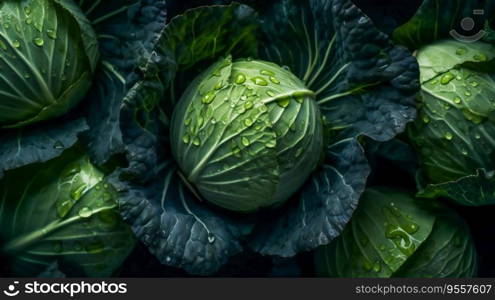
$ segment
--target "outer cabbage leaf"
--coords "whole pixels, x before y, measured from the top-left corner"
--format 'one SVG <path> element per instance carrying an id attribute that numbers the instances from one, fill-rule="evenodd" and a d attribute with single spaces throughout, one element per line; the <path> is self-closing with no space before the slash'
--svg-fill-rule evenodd
<path id="1" fill-rule="evenodd" d="M 118 212 L 115 189 L 104 181 L 102 173 L 91 165 L 89 158 L 77 150 L 72 149 L 67 151 L 60 157 L 42 164 L 34 164 L 10 171 L 6 175 L 0 183 L 0 235 L 4 243 L 1 247 L 1 251 L 12 256 L 14 272 L 19 275 L 30 276 L 38 274 L 57 261 L 71 267 L 67 271 L 75 275 L 98 276 L 109 276 L 116 270 L 131 251 L 134 245 L 134 238 L 130 229 L 122 220 Z"/>
<path id="2" fill-rule="evenodd" d="M 2 178 L 5 171 L 31 164 L 45 162 L 60 155 L 64 150 L 73 146 L 78 140 L 78 135 L 88 129 L 88 126 L 84 119 L 80 118 L 75 120 L 65 122 L 63 125 L 53 124 L 32 130 L 20 129 L 12 130 L 8 132 L 0 134 L 0 158 L 0 179 Z"/>
<path id="3" fill-rule="evenodd" d="M 452 33 L 456 34 L 462 39 L 468 41 L 478 39 L 477 34 L 485 30 L 486 22 L 492 22 L 495 11 L 495 2 L 491 0 L 472 1 L 456 0 L 449 1 L 437 0 L 424 0 L 416 14 L 406 23 L 394 31 L 393 37 L 394 41 L 407 47 L 412 50 L 416 50 L 435 41 L 452 37 Z M 475 22 L 475 27 L 469 31 L 465 31 L 462 27 L 462 18 L 472 18 Z M 482 10 L 482 14 L 476 13 L 476 10 Z M 480 37 L 484 36 L 481 33 Z"/>
<path id="4" fill-rule="evenodd" d="M 274 1 L 272 6 L 262 13 L 263 23 L 261 27 L 263 34 L 260 49 L 261 55 L 264 59 L 289 67 L 293 73 L 305 82 L 307 87 L 315 92 L 320 108 L 335 129 L 345 130 L 348 136 L 364 134 L 381 141 L 388 140 L 404 130 L 406 124 L 415 117 L 414 95 L 418 88 L 418 68 L 415 60 L 406 49 L 392 44 L 387 35 L 379 31 L 368 17 L 361 12 L 352 2 L 347 0 L 331 1 L 314 0 L 310 1 L 292 1 Z"/>
<path id="5" fill-rule="evenodd" d="M 104 1 L 80 1 L 79 4 L 96 30 L 102 57 L 102 63 L 96 75 L 95 84 L 87 98 L 91 100 L 86 110 L 90 129 L 84 137 L 93 160 L 100 164 L 108 160 L 111 155 L 124 152 L 125 145 L 122 140 L 122 133 L 120 129 L 120 110 L 124 98 L 140 76 L 137 69 L 144 54 L 150 53 L 153 49 L 162 30 L 165 25 L 166 13 L 164 1 L 140 0 L 108 0 Z"/>
<path id="6" fill-rule="evenodd" d="M 467 226 L 454 212 L 443 206 L 433 206 L 416 200 L 407 193 L 394 190 L 379 188 L 365 191 L 351 222 L 347 225 L 342 235 L 328 245 L 317 249 L 315 256 L 315 261 L 318 274 L 322 276 L 341 277 L 461 277 L 474 276 L 476 272 L 477 258 L 475 248 Z"/>

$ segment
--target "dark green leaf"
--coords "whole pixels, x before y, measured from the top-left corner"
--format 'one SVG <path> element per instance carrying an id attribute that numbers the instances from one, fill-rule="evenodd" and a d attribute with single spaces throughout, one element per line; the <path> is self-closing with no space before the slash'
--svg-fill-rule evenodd
<path id="1" fill-rule="evenodd" d="M 491 0 L 470 1 L 460 0 L 452 0 L 448 1 L 440 0 L 425 0 L 417 12 L 407 23 L 396 29 L 393 36 L 395 42 L 405 46 L 412 50 L 416 50 L 435 41 L 454 37 L 452 34 L 465 37 L 467 41 L 477 39 L 478 33 L 482 38 L 485 22 L 493 20 L 495 13 L 495 2 Z M 470 18 L 474 20 L 475 26 L 472 30 L 467 31 L 462 28 L 462 20 L 465 18 Z M 483 10 L 482 14 L 475 14 L 475 10 Z"/>
<path id="2" fill-rule="evenodd" d="M 0 137 L 0 179 L 5 171 L 31 164 L 45 162 L 59 156 L 64 150 L 73 146 L 78 140 L 78 136 L 83 132 L 87 130 L 88 126 L 83 118 L 66 122 L 62 124 L 52 124 L 37 128 L 18 129 L 3 133 Z"/>
<path id="3" fill-rule="evenodd" d="M 370 19 L 348 0 L 334 1 L 324 1 L 320 0 L 304 1 L 274 1 L 272 7 L 262 14 L 263 22 L 261 28 L 263 32 L 263 39 L 260 46 L 262 56 L 266 59 L 281 65 L 286 65 L 316 93 L 318 103 L 334 129 L 345 129 L 349 136 L 363 133 L 377 140 L 388 140 L 404 130 L 405 124 L 415 118 L 413 97 L 419 86 L 417 80 L 418 74 L 417 63 L 407 50 L 393 45 L 387 36 L 376 28 Z"/>

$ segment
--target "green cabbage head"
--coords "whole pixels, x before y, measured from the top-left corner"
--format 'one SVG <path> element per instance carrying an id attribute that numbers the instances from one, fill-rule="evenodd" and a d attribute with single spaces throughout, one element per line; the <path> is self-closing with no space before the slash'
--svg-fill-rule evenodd
<path id="1" fill-rule="evenodd" d="M 321 116 L 312 91 L 308 90 L 302 82 L 289 71 L 270 62 L 248 59 L 232 62 L 231 56 L 220 60 L 196 78 L 188 87 L 174 111 L 172 119 L 171 134 L 172 151 L 180 167 L 183 177 L 200 196 L 213 204 L 226 209 L 239 212 L 252 212 L 261 208 L 277 206 L 286 201 L 306 180 L 321 159 L 323 147 L 323 133 Z"/>
<path id="2" fill-rule="evenodd" d="M 495 47 L 489 43 L 479 42 L 469 44 L 451 40 L 443 40 L 417 50 L 417 57 L 420 68 L 421 91 L 418 97 L 418 118 L 409 129 L 409 137 L 413 144 L 417 148 L 420 155 L 423 170 L 430 183 L 440 183 L 456 180 L 462 177 L 473 174 L 479 167 L 490 171 L 495 169 L 495 90 Z"/>
<path id="3" fill-rule="evenodd" d="M 88 21 L 75 3 L 71 0 L 6 0 L 0 2 L 0 128 L 18 127 L 59 116 L 65 113 L 75 106 L 85 95 L 91 85 L 93 74 L 98 58 L 97 42 L 96 37 Z"/>

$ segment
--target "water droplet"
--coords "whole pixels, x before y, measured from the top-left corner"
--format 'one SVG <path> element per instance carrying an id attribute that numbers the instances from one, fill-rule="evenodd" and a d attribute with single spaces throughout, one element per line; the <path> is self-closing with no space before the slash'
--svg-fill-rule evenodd
<path id="1" fill-rule="evenodd" d="M 276 78 L 272 76 L 269 77 L 269 78 L 272 83 L 276 84 L 280 84 L 280 81 Z"/>
<path id="2" fill-rule="evenodd" d="M 190 125 L 191 122 L 191 118 L 187 118 L 184 122 L 184 123 L 186 126 Z"/>
<path id="3" fill-rule="evenodd" d="M 412 241 L 408 233 L 403 230 L 403 229 L 396 225 L 387 225 L 385 233 L 385 237 L 392 240 L 398 249 L 407 256 L 411 256 L 414 252 L 416 248 L 415 244 Z"/>
<path id="4" fill-rule="evenodd" d="M 235 81 L 236 84 L 243 84 L 246 80 L 246 76 L 243 74 L 241 73 L 237 75 Z"/>
<path id="5" fill-rule="evenodd" d="M 12 40 L 12 46 L 15 48 L 19 48 L 20 46 L 20 42 L 18 40 L 14 40 L 13 42 Z"/>
<path id="6" fill-rule="evenodd" d="M 379 246 L 379 250 L 381 251 L 385 251 L 386 250 L 386 246 L 382 244 L 382 245 Z"/>
<path id="7" fill-rule="evenodd" d="M 223 81 L 221 80 L 219 81 L 218 81 L 214 87 L 215 90 L 220 90 L 223 86 Z"/>
<path id="8" fill-rule="evenodd" d="M 25 6 L 24 9 L 24 11 L 26 15 L 30 15 L 31 13 L 31 8 L 29 6 Z"/>
<path id="9" fill-rule="evenodd" d="M 242 156 L 240 155 L 241 149 L 239 147 L 235 146 L 232 149 L 232 154 L 237 157 L 238 157 Z"/>
<path id="10" fill-rule="evenodd" d="M 463 148 L 462 153 L 463 155 L 467 156 L 468 155 L 468 151 L 464 149 Z"/>
<path id="11" fill-rule="evenodd" d="M 5 29 L 9 29 L 10 27 L 10 23 L 4 23 L 3 26 Z"/>
<path id="12" fill-rule="evenodd" d="M 47 35 L 49 38 L 54 40 L 57 39 L 57 34 L 55 30 L 51 29 L 47 29 L 46 31 Z"/>
<path id="13" fill-rule="evenodd" d="M 283 107 L 281 108 L 285 108 L 289 106 L 290 102 L 290 98 L 283 98 L 277 101 L 278 106 Z"/>
<path id="14" fill-rule="evenodd" d="M 260 74 L 268 76 L 274 76 L 275 74 L 274 72 L 267 70 L 262 70 L 261 69 Z"/>
<path id="15" fill-rule="evenodd" d="M 203 116 L 199 115 L 201 116 L 198 116 L 197 121 L 197 127 L 200 128 L 204 125 L 204 120 Z"/>
<path id="16" fill-rule="evenodd" d="M 369 272 L 370 271 L 372 270 L 372 263 L 366 259 L 364 257 L 362 266 L 364 270 Z"/>
<path id="17" fill-rule="evenodd" d="M 441 81 L 441 84 L 445 85 L 451 82 L 455 77 L 452 73 L 449 72 L 445 74 L 441 77 L 440 83 Z"/>
<path id="18" fill-rule="evenodd" d="M 79 210 L 78 215 L 82 218 L 88 218 L 92 215 L 92 211 L 91 209 L 87 207 L 84 207 Z"/>
<path id="19" fill-rule="evenodd" d="M 209 233 L 208 236 L 208 242 L 211 244 L 215 242 L 216 241 L 216 237 L 211 233 Z"/>
<path id="20" fill-rule="evenodd" d="M 190 138 L 189 134 L 186 133 L 182 138 L 183 143 L 188 144 L 189 144 L 190 140 Z"/>
<path id="21" fill-rule="evenodd" d="M 248 101 L 244 104 L 244 108 L 247 110 L 251 109 L 251 107 L 252 109 L 254 105 L 252 101 Z"/>
<path id="22" fill-rule="evenodd" d="M 246 111 L 247 110 L 243 107 L 238 107 L 236 111 L 238 114 L 244 114 Z"/>
<path id="23" fill-rule="evenodd" d="M 260 108 L 260 110 L 262 113 L 267 112 L 268 108 L 267 109 L 266 105 L 261 105 Z"/>
<path id="24" fill-rule="evenodd" d="M 241 140 L 242 145 L 244 145 L 246 147 L 250 145 L 250 140 L 246 137 L 242 137 Z"/>
<path id="25" fill-rule="evenodd" d="M 476 81 L 472 81 L 470 82 L 471 86 L 475 87 L 479 86 L 479 83 Z"/>
<path id="26" fill-rule="evenodd" d="M 7 50 L 7 48 L 6 44 L 2 41 L 0 39 L 0 48 L 5 51 Z"/>
<path id="27" fill-rule="evenodd" d="M 244 125 L 248 127 L 252 126 L 253 124 L 253 123 L 252 119 L 248 118 L 244 120 Z"/>
<path id="28" fill-rule="evenodd" d="M 268 84 L 268 82 L 263 78 L 258 76 L 251 78 L 251 81 L 257 85 L 262 86 L 267 86 Z"/>
<path id="29" fill-rule="evenodd" d="M 215 91 L 211 91 L 209 92 L 203 96 L 202 101 L 205 104 L 210 104 L 214 100 L 216 96 L 216 92 Z"/>
<path id="30" fill-rule="evenodd" d="M 475 139 L 479 139 L 477 140 L 481 139 L 481 138 L 480 134 L 475 134 Z"/>
<path id="31" fill-rule="evenodd" d="M 377 273 L 379 273 L 381 270 L 381 265 L 380 261 L 377 260 L 373 265 L 373 271 Z"/>
<path id="32" fill-rule="evenodd" d="M 405 231 L 410 234 L 414 234 L 415 233 L 419 230 L 419 226 L 418 225 L 414 223 L 410 223 L 405 226 Z"/>
<path id="33" fill-rule="evenodd" d="M 276 146 L 276 141 L 277 140 L 274 139 L 270 140 L 266 143 L 265 144 L 266 147 L 269 148 L 275 148 Z"/>
<path id="34" fill-rule="evenodd" d="M 103 242 L 99 241 L 94 241 L 86 245 L 85 249 L 88 253 L 93 254 L 97 254 L 103 252 L 103 251 L 105 247 Z"/>
<path id="35" fill-rule="evenodd" d="M 461 47 L 457 49 L 456 52 L 457 55 L 463 55 L 467 53 L 467 49 L 465 47 Z"/>
<path id="36" fill-rule="evenodd" d="M 271 91 L 267 91 L 266 94 L 270 97 L 274 97 L 275 95 L 275 93 Z"/>
<path id="37" fill-rule="evenodd" d="M 65 217 L 70 210 L 72 208 L 73 204 L 70 200 L 65 200 L 63 201 L 58 201 L 56 205 L 57 213 L 60 218 L 61 218 Z"/>
<path id="38" fill-rule="evenodd" d="M 199 137 L 195 137 L 193 140 L 193 145 L 198 146 L 202 145 L 201 144 L 201 141 Z"/>
<path id="39" fill-rule="evenodd" d="M 430 122 L 430 120 L 428 116 L 424 116 L 423 118 L 423 122 L 426 124 Z"/>
<path id="40" fill-rule="evenodd" d="M 32 24 L 32 19 L 30 18 L 26 18 L 25 21 L 26 24 L 28 25 Z"/>
<path id="41" fill-rule="evenodd" d="M 33 39 L 33 41 L 35 45 L 40 47 L 44 45 L 44 41 L 41 37 L 37 37 Z"/>
<path id="42" fill-rule="evenodd" d="M 81 185 L 73 190 L 72 190 L 71 194 L 71 198 L 76 201 L 80 199 L 83 193 L 87 187 L 87 185 L 85 184 L 83 184 Z"/>
<path id="43" fill-rule="evenodd" d="M 482 62 L 487 60 L 487 58 L 485 54 L 481 53 L 477 54 L 476 53 L 473 57 L 474 60 L 476 61 L 480 61 Z"/>
<path id="44" fill-rule="evenodd" d="M 467 96 L 471 96 L 472 95 L 470 91 L 468 90 L 466 90 L 464 94 Z"/>
<path id="45" fill-rule="evenodd" d="M 448 132 L 446 133 L 445 134 L 445 139 L 449 140 L 449 141 L 453 139 L 453 137 L 452 133 Z"/>
<path id="46" fill-rule="evenodd" d="M 460 97 L 455 97 L 454 99 L 454 103 L 459 104 L 463 101 L 462 100 Z"/>

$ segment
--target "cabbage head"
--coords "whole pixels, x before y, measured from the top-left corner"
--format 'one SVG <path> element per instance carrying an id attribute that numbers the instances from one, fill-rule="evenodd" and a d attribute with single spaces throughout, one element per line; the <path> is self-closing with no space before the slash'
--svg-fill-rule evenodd
<path id="1" fill-rule="evenodd" d="M 366 190 L 363 195 L 350 223 L 347 224 L 342 234 L 328 245 L 317 248 L 315 255 L 315 267 L 319 276 L 340 277 L 418 277 L 422 278 L 459 277 L 471 277 L 476 275 L 477 269 L 477 255 L 474 243 L 467 225 L 455 212 L 438 202 L 422 201 L 416 199 L 406 192 L 392 189 L 380 188 Z"/>
<path id="2" fill-rule="evenodd" d="M 172 151 L 180 167 L 184 180 L 203 198 L 213 204 L 226 209 L 239 212 L 252 212 L 262 208 L 277 206 L 285 202 L 301 186 L 316 167 L 321 158 L 323 150 L 323 127 L 319 109 L 315 101 L 315 94 L 288 70 L 266 61 L 247 59 L 232 61 L 231 56 L 220 60 L 194 79 L 182 96 L 172 116 L 171 137 Z"/>
<path id="3" fill-rule="evenodd" d="M 93 165 L 86 154 L 80 149 L 72 148 L 65 151 L 61 156 L 44 163 L 30 165 L 6 172 L 0 183 L 0 239 L 3 243 L 0 247 L 1 254 L 10 257 L 11 267 L 17 276 L 37 276 L 55 264 L 62 267 L 65 274 L 72 276 L 81 276 L 102 277 L 111 276 L 127 257 L 134 247 L 135 241 L 131 229 L 121 218 L 117 205 L 118 194 L 113 185 L 106 181 L 104 172 Z"/>
<path id="4" fill-rule="evenodd" d="M 96 36 L 89 22 L 75 3 L 71 0 L 7 0 L 0 3 L 0 128 L 18 127 L 63 115 L 81 101 L 90 87 L 98 55 Z"/>
<path id="5" fill-rule="evenodd" d="M 475 174 L 477 169 L 495 170 L 495 164 L 494 156 L 495 152 L 495 66 L 493 60 L 495 56 L 495 46 L 484 42 L 467 43 L 451 40 L 442 40 L 417 50 L 417 55 L 420 68 L 421 91 L 418 97 L 418 118 L 409 129 L 409 138 L 417 149 L 421 160 L 423 171 L 427 178 L 429 183 L 441 183 L 456 180 L 465 176 Z"/>

